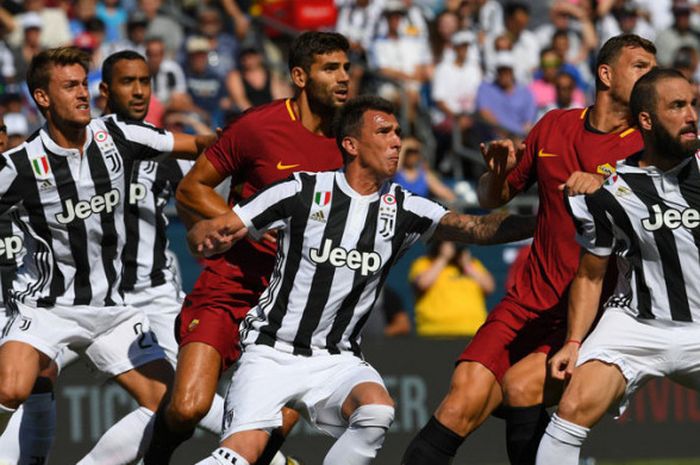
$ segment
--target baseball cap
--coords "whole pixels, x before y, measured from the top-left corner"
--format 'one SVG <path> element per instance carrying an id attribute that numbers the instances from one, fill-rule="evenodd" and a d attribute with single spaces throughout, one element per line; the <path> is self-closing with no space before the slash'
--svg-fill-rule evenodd
<path id="1" fill-rule="evenodd" d="M 41 18 L 37 13 L 33 12 L 29 12 L 24 14 L 21 20 L 21 24 L 24 29 L 37 28 L 41 29 L 43 26 L 43 22 Z"/>
<path id="2" fill-rule="evenodd" d="M 468 30 L 462 30 L 453 34 L 451 41 L 453 45 L 457 46 L 458 45 L 462 45 L 466 44 L 471 45 L 475 42 L 476 37 L 474 33 Z"/>
<path id="3" fill-rule="evenodd" d="M 127 22 L 128 26 L 143 25 L 147 25 L 149 21 L 147 15 L 141 11 L 133 11 L 129 16 Z"/>
<path id="4" fill-rule="evenodd" d="M 29 127 L 28 122 L 26 118 L 23 114 L 19 113 L 8 113 L 4 115 L 4 122 L 7 128 L 7 136 L 25 136 L 29 134 Z"/>
<path id="5" fill-rule="evenodd" d="M 515 63 L 515 59 L 513 55 L 510 51 L 500 51 L 495 54 L 494 59 L 494 65 L 496 69 L 503 68 L 514 68 Z"/>
<path id="6" fill-rule="evenodd" d="M 211 48 L 209 41 L 205 38 L 200 36 L 193 36 L 188 38 L 186 44 L 186 49 L 187 53 L 208 52 Z"/>
<path id="7" fill-rule="evenodd" d="M 406 6 L 402 0 L 387 0 L 384 5 L 383 10 L 384 14 L 395 13 L 399 13 L 406 14 Z"/>

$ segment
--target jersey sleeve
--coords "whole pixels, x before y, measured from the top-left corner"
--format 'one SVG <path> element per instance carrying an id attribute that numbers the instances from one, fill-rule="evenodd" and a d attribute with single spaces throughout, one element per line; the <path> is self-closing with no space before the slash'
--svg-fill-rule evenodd
<path id="1" fill-rule="evenodd" d="M 209 161 L 221 176 L 234 176 L 236 172 L 240 170 L 244 161 L 242 155 L 245 151 L 240 148 L 245 136 L 240 136 L 242 133 L 243 120 L 239 120 L 228 127 L 220 138 L 216 142 L 206 149 L 204 154 Z"/>
<path id="2" fill-rule="evenodd" d="M 0 155 L 0 216 L 4 216 L 14 209 L 14 208 L 21 200 L 17 186 L 19 180 L 17 171 L 15 167 L 4 155 Z"/>
<path id="3" fill-rule="evenodd" d="M 595 195 L 579 196 L 571 197 L 565 196 L 565 201 L 571 215 L 572 215 L 576 229 L 576 239 L 580 246 L 592 254 L 600 256 L 610 256 L 615 246 L 615 240 L 613 232 L 613 225 L 610 218 L 604 209 L 600 207 L 599 197 Z M 599 192 L 605 192 L 602 188 Z"/>
<path id="4" fill-rule="evenodd" d="M 242 202 L 234 206 L 233 210 L 239 217 L 248 229 L 248 233 L 254 240 L 259 240 L 265 232 L 271 229 L 285 229 L 294 211 L 294 206 L 297 202 L 297 196 L 301 190 L 301 183 L 298 177 L 295 175 L 287 180 L 271 185 Z"/>
<path id="5" fill-rule="evenodd" d="M 130 153 L 126 154 L 122 154 L 136 159 L 161 161 L 166 158 L 168 153 L 172 152 L 174 145 L 174 137 L 172 133 L 164 129 L 156 127 L 146 122 L 134 121 L 128 121 L 113 117 L 112 120 L 122 133 L 121 135 L 129 143 Z"/>
<path id="6" fill-rule="evenodd" d="M 411 226 L 409 232 L 417 235 L 415 240 L 420 239 L 427 242 L 432 236 L 443 216 L 449 212 L 437 202 L 412 194 L 408 191 L 404 191 L 405 197 L 403 204 L 403 208 L 407 211 L 413 213 L 413 221 Z"/>

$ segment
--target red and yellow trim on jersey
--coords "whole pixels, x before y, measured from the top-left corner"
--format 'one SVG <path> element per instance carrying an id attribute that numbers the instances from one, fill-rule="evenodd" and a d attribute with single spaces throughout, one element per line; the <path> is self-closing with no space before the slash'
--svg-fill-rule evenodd
<path id="1" fill-rule="evenodd" d="M 623 138 L 636 131 L 636 128 L 632 127 L 631 127 L 622 132 L 619 137 L 622 138 Z"/>
<path id="2" fill-rule="evenodd" d="M 580 115 L 580 119 L 583 120 L 584 120 L 588 111 L 589 107 L 585 107 L 587 108 L 584 108 Z"/>
<path id="3" fill-rule="evenodd" d="M 291 105 L 291 98 L 287 98 L 289 99 L 286 99 L 285 104 L 287 110 L 292 121 L 296 121 L 298 119 L 297 118 Z"/>

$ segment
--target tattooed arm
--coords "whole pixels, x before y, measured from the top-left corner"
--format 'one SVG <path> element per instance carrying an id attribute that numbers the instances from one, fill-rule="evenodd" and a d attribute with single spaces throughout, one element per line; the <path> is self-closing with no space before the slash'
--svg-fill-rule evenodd
<path id="1" fill-rule="evenodd" d="M 448 212 L 441 220 L 433 236 L 435 239 L 446 240 L 484 245 L 496 244 L 516 241 L 532 237 L 535 229 L 536 217 L 532 215 L 528 216 L 514 215 L 504 212 L 497 212 L 482 216 L 461 214 Z"/>

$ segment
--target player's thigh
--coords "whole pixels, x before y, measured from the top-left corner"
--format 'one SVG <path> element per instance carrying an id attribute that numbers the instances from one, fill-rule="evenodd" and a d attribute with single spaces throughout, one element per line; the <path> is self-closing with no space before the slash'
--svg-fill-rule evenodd
<path id="1" fill-rule="evenodd" d="M 562 383 L 549 377 L 547 364 L 548 354 L 544 352 L 533 352 L 512 366 L 506 373 L 502 381 L 504 404 L 513 407 L 526 407 L 543 403 L 547 405 L 553 405 L 557 403 L 563 388 Z"/>
<path id="2" fill-rule="evenodd" d="M 352 388 L 342 405 L 341 410 L 343 417 L 347 419 L 359 407 L 363 405 L 376 404 L 383 405 L 394 406 L 394 402 L 388 392 L 384 385 L 372 382 L 362 382 Z"/>
<path id="3" fill-rule="evenodd" d="M 0 403 L 7 407 L 15 408 L 29 396 L 35 381 L 41 368 L 48 366 L 50 359 L 35 348 L 27 343 L 16 341 L 7 341 L 0 346 Z"/>
<path id="4" fill-rule="evenodd" d="M 216 393 L 221 367 L 221 356 L 215 348 L 205 343 L 197 342 L 192 342 L 180 348 L 173 389 L 171 404 L 177 404 L 183 407 L 192 405 L 208 409 Z"/>
<path id="5" fill-rule="evenodd" d="M 577 367 L 574 371 L 570 381 L 563 394 L 557 412 L 560 417 L 581 426 L 590 427 L 596 424 L 611 407 L 622 399 L 627 387 L 627 381 L 617 365 L 595 360 L 591 360 Z"/>

